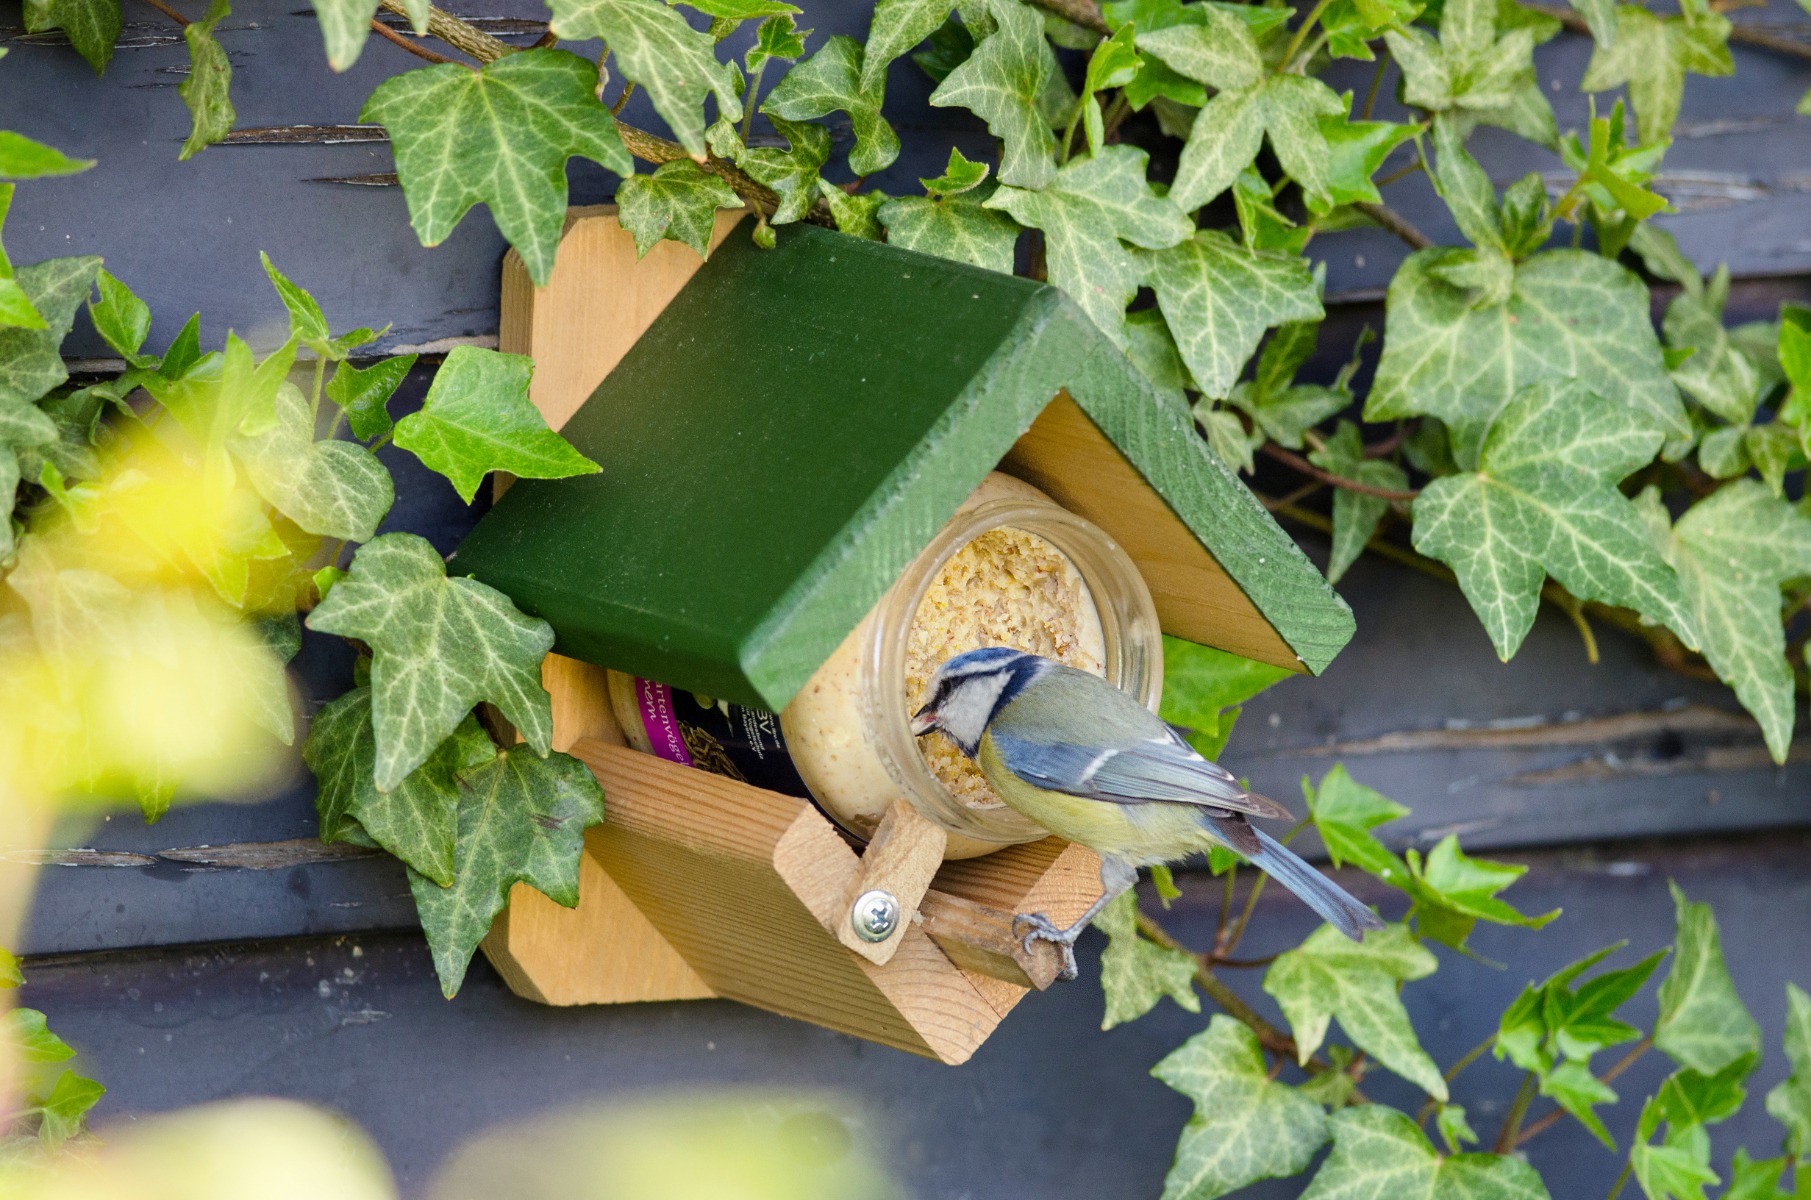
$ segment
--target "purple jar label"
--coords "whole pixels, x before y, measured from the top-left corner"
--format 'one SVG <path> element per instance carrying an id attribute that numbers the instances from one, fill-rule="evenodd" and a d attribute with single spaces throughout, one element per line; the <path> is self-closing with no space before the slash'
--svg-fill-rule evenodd
<path id="1" fill-rule="evenodd" d="M 767 710 L 712 699 L 687 691 L 677 691 L 664 684 L 639 678 L 634 682 L 637 704 L 652 754 L 660 758 L 742 781 L 761 788 L 809 800 L 811 795 L 794 767 L 784 741 L 778 716 Z"/>

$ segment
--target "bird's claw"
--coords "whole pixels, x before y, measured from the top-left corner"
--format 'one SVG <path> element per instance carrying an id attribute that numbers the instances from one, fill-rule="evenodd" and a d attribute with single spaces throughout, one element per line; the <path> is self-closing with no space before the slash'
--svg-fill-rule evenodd
<path id="1" fill-rule="evenodd" d="M 1073 945 L 1079 935 L 1079 926 L 1068 929 L 1059 928 L 1043 913 L 1014 915 L 1014 932 L 1018 933 L 1022 925 L 1021 946 L 1027 954 L 1032 953 L 1032 942 L 1046 941 L 1056 945 L 1062 957 L 1062 966 L 1058 977 L 1064 981 L 1074 981 L 1079 973 Z"/>

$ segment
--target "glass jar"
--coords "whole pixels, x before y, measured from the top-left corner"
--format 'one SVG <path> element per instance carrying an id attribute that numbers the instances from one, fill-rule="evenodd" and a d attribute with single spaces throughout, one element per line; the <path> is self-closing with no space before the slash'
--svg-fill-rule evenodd
<path id="1" fill-rule="evenodd" d="M 910 732 L 909 716 L 923 698 L 907 694 L 914 625 L 937 617 L 921 610 L 943 572 L 965 548 L 992 531 L 1013 531 L 1047 547 L 1077 575 L 1079 642 L 1094 642 L 1091 667 L 1156 712 L 1162 691 L 1162 636 L 1148 586 L 1126 553 L 1102 531 L 1023 482 L 995 472 L 977 489 L 785 709 L 780 719 L 793 764 L 821 806 L 856 837 L 869 837 L 894 799 L 903 796 L 951 834 L 946 858 L 964 858 L 1047 836 L 1047 832 L 996 799 L 958 798 L 927 762 L 926 749 Z M 982 643 L 1038 650 L 1025 639 L 997 632 Z M 938 661 L 975 646 L 958 643 L 937 654 Z M 954 748 L 935 733 L 923 740 L 941 742 L 946 760 Z"/>
<path id="2" fill-rule="evenodd" d="M 945 858 L 973 857 L 1048 834 L 992 795 L 975 768 L 938 734 L 914 739 L 908 723 L 929 675 L 941 661 L 979 645 L 1008 645 L 1057 657 L 1102 675 L 1156 712 L 1162 691 L 1162 637 L 1148 588 L 1133 562 L 1108 535 L 1024 482 L 996 472 L 983 482 L 778 716 L 610 672 L 611 702 L 630 744 L 639 750 L 813 800 L 850 833 L 866 841 L 894 801 L 902 796 L 950 834 Z M 953 636 L 933 609 L 979 605 L 990 615 Z M 1001 556 L 1015 558 L 1016 575 L 1000 566 Z"/>

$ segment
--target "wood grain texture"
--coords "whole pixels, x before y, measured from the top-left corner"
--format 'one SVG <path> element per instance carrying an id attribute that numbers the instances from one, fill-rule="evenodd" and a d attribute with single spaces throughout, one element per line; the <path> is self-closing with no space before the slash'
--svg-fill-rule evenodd
<path id="1" fill-rule="evenodd" d="M 994 908 L 946 893 L 931 891 L 922 899 L 915 919 L 952 962 L 963 970 L 1023 989 L 1045 990 L 1057 977 L 1063 964 L 1054 943 L 1035 940 L 1029 950 L 1015 928 L 1016 914 L 1009 910 Z"/>
<path id="2" fill-rule="evenodd" d="M 839 909 L 834 912 L 827 927 L 842 945 L 878 965 L 886 965 L 902 943 L 908 927 L 944 857 L 949 838 L 945 830 L 918 813 L 917 809 L 902 797 L 891 804 L 874 833 L 860 853 L 857 870 L 846 885 Z M 867 941 L 856 934 L 851 917 L 855 901 L 870 889 L 890 893 L 898 903 L 902 919 L 889 937 L 877 942 Z"/>

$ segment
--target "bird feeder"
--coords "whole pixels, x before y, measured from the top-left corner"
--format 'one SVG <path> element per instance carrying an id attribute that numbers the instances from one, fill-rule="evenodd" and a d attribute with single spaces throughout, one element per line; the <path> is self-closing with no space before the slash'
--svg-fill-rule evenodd
<path id="1" fill-rule="evenodd" d="M 807 801 L 633 750 L 612 714 L 604 667 L 778 713 L 992 471 L 1023 479 L 1118 542 L 1145 580 L 1163 631 L 1296 671 L 1319 672 L 1352 634 L 1352 615 L 1307 559 L 1198 435 L 1186 408 L 1159 395 L 1074 304 L 1053 287 L 802 225 L 786 227 L 772 251 L 727 234 L 742 214 L 720 214 L 708 261 L 670 240 L 640 259 L 609 208 L 573 211 L 547 286 L 534 288 L 513 251 L 504 262 L 501 348 L 535 358 L 531 397 L 543 417 L 603 469 L 594 476 L 514 483 L 456 552 L 451 567 L 503 590 L 557 634 L 542 676 L 553 698 L 554 743 L 594 770 L 606 794 L 606 820 L 587 834 L 575 910 L 518 885 L 483 947 L 513 991 L 546 1004 L 578 1004 L 725 997 L 951 1063 L 965 1062 L 1028 989 L 1047 986 L 1058 968 L 1054 947 L 1015 939 L 1012 914 L 1038 910 L 1066 924 L 1101 893 L 1094 854 L 1051 838 L 947 863 L 898 804 L 863 846 Z M 851 935 L 852 904 L 880 889 L 904 909 L 879 943 Z"/>

